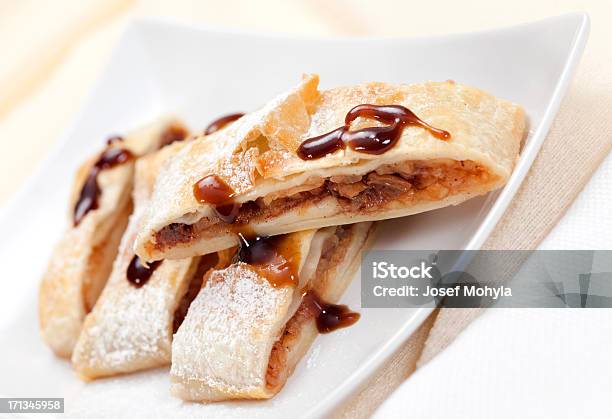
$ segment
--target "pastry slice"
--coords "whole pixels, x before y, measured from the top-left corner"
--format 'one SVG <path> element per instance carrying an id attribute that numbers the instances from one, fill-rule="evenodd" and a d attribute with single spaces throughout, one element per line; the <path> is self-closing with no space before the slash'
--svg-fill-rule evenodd
<path id="1" fill-rule="evenodd" d="M 135 235 L 139 228 L 141 214 L 147 204 L 159 167 L 185 143 L 179 143 L 167 147 L 153 154 L 141 158 L 136 162 L 133 198 L 135 209 L 123 238 L 109 279 L 93 310 L 87 315 L 72 355 L 72 364 L 80 377 L 87 380 L 161 366 L 170 363 L 170 356 L 172 335 L 184 317 L 189 304 L 199 289 L 206 271 L 221 262 L 218 254 L 179 260 L 166 260 L 144 265 L 132 251 Z"/>
<path id="2" fill-rule="evenodd" d="M 134 163 L 138 157 L 174 141 L 185 138 L 187 131 L 181 123 L 172 119 L 162 119 L 151 125 L 131 133 L 124 138 L 118 137 L 109 138 L 106 148 L 83 164 L 78 171 L 73 186 L 70 204 L 70 224 L 54 250 L 40 287 L 39 298 L 39 320 L 42 337 L 57 355 L 69 357 L 78 336 L 85 314 L 92 309 L 110 273 L 121 237 L 126 227 L 132 208 L 131 195 L 133 179 Z"/>
<path id="3" fill-rule="evenodd" d="M 196 140 L 180 152 L 160 177 L 136 243 L 136 253 L 145 260 L 179 258 L 208 253 L 236 245 L 240 232 L 265 236 L 336 225 L 404 216 L 460 203 L 503 186 L 509 178 L 517 159 L 526 124 L 524 112 L 519 106 L 476 89 L 451 82 L 431 82 L 410 85 L 371 83 L 318 91 L 318 76 L 305 76 L 298 86 L 277 97 L 258 110 L 242 117 L 228 127 Z"/>
<path id="4" fill-rule="evenodd" d="M 181 399 L 193 401 L 217 401 L 231 399 L 267 399 L 279 392 L 320 331 L 326 332 L 356 322 L 358 314 L 349 312 L 346 307 L 330 304 L 338 300 L 353 276 L 360 260 L 359 256 L 370 234 L 371 222 L 325 228 L 315 232 L 311 230 L 263 239 L 263 243 L 251 242 L 238 253 L 238 261 L 226 268 L 211 270 L 205 277 L 203 287 L 191 305 L 184 321 L 175 336 L 172 344 L 171 393 Z M 291 281 L 287 281 L 287 268 L 296 273 Z"/>

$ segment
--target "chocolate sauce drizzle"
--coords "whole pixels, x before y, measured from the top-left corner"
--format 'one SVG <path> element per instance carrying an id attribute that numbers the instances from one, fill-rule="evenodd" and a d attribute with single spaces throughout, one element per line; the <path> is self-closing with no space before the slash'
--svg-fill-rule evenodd
<path id="1" fill-rule="evenodd" d="M 273 287 L 278 287 L 288 285 L 297 285 L 299 281 L 298 276 L 299 261 L 297 257 L 297 242 L 292 242 L 290 234 L 266 237 L 253 236 L 247 239 L 241 234 L 242 243 L 236 255 L 234 262 L 240 261 L 249 265 L 268 280 Z M 325 302 L 315 291 L 309 290 L 304 296 L 303 302 L 308 304 L 309 309 L 316 317 L 317 327 L 320 333 L 328 333 L 340 328 L 347 327 L 358 321 L 360 314 L 352 311 L 345 305 L 338 305 Z"/>
<path id="2" fill-rule="evenodd" d="M 235 262 L 239 261 L 248 264 L 261 275 L 267 279 L 273 287 L 281 287 L 287 285 L 297 285 L 298 281 L 298 263 L 297 250 L 294 243 L 289 235 L 282 235 L 265 237 L 253 236 L 247 238 L 242 234 L 240 234 L 241 240 L 240 246 L 235 258 Z"/>
<path id="3" fill-rule="evenodd" d="M 99 204 L 99 198 L 101 191 L 98 181 L 98 176 L 103 170 L 113 168 L 130 160 L 135 157 L 129 150 L 118 148 L 107 148 L 93 165 L 82 188 L 74 209 L 73 222 L 75 227 L 78 225 L 88 212 L 98 208 Z"/>
<path id="4" fill-rule="evenodd" d="M 175 142 L 182 141 L 188 136 L 188 132 L 183 126 L 176 124 L 171 124 L 160 134 L 159 144 L 158 148 L 160 149 Z"/>
<path id="5" fill-rule="evenodd" d="M 153 273 L 157 268 L 163 261 L 156 261 L 149 263 L 148 267 L 142 264 L 140 258 L 136 255 L 134 255 L 127 269 L 126 275 L 128 280 L 134 287 L 139 288 L 141 287 L 149 280 Z"/>
<path id="6" fill-rule="evenodd" d="M 244 113 L 235 113 L 233 114 L 226 115 L 215 120 L 207 126 L 204 131 L 204 135 L 209 135 L 223 128 L 229 124 L 244 116 Z"/>
<path id="7" fill-rule="evenodd" d="M 238 215 L 240 205 L 233 202 L 234 190 L 220 177 L 214 174 L 205 176 L 193 185 L 193 192 L 196 199 L 201 203 L 206 203 L 211 205 L 219 218 L 226 223 L 232 224 Z M 210 123 L 204 132 L 206 136 L 221 129 L 244 115 L 243 113 L 237 113 L 224 116 Z"/>
<path id="8" fill-rule="evenodd" d="M 201 203 L 207 203 L 211 205 L 220 219 L 227 223 L 233 223 L 238 214 L 239 205 L 233 202 L 234 191 L 222 178 L 216 175 L 207 175 L 193 185 L 193 192 L 196 199 Z"/>
<path id="9" fill-rule="evenodd" d="M 327 133 L 303 141 L 297 149 L 298 156 L 304 160 L 310 160 L 317 159 L 341 149 L 345 149 L 347 145 L 352 149 L 359 152 L 370 154 L 383 154 L 397 144 L 405 126 L 409 125 L 418 126 L 424 128 L 437 138 L 443 140 L 450 140 L 450 133 L 431 126 L 417 117 L 414 113 L 404 106 L 396 105 L 381 105 L 363 104 L 354 107 L 347 114 L 345 118 L 345 125 Z M 350 132 L 350 124 L 358 117 L 374 119 L 389 125 L 365 128 Z"/>
<path id="10" fill-rule="evenodd" d="M 316 322 L 317 328 L 320 333 L 329 333 L 341 328 L 351 326 L 359 320 L 360 314 L 352 311 L 345 305 L 340 305 L 324 302 L 317 293 L 311 290 L 305 293 L 303 302 L 309 305 L 311 310 L 313 310 L 316 316 Z"/>

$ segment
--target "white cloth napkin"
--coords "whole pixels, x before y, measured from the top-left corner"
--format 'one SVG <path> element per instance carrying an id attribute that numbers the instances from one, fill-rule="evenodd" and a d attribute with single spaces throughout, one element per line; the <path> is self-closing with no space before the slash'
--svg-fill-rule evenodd
<path id="1" fill-rule="evenodd" d="M 609 399 L 612 392 L 612 361 L 608 350 L 612 345 L 612 309 L 491 309 L 486 311 L 459 336 L 448 348 L 419 370 L 396 390 L 375 413 L 376 418 L 412 417 L 417 418 L 543 418 L 595 418 L 612 417 L 612 404 Z M 565 216 L 541 245 L 539 249 L 612 249 L 612 155 L 609 155 Z"/>

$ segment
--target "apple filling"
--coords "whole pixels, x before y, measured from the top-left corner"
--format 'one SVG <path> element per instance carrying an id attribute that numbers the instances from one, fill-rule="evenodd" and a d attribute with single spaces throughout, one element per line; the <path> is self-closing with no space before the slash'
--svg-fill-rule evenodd
<path id="1" fill-rule="evenodd" d="M 201 219 L 194 224 L 172 223 L 156 233 L 155 247 L 162 251 L 178 244 L 187 243 L 197 238 L 202 233 L 209 235 L 224 233 L 227 229 L 240 231 L 241 227 L 278 216 L 292 210 L 315 204 L 329 198 L 333 198 L 341 208 L 342 214 L 365 214 L 379 211 L 392 202 L 398 202 L 406 206 L 429 201 L 438 201 L 450 196 L 474 190 L 496 181 L 497 177 L 489 172 L 486 168 L 470 160 L 458 161 L 447 159 L 440 159 L 432 161 L 407 161 L 400 164 L 386 165 L 364 175 L 351 175 L 333 176 L 327 179 L 316 179 L 296 189 L 283 191 L 273 196 L 269 196 L 242 204 L 234 224 L 227 224 L 215 217 Z"/>

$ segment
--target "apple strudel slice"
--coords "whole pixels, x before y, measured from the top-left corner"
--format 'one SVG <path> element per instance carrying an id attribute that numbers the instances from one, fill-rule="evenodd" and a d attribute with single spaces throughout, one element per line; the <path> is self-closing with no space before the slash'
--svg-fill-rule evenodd
<path id="1" fill-rule="evenodd" d="M 525 115 L 521 107 L 476 89 L 451 82 L 431 82 L 409 85 L 371 83 L 319 91 L 317 75 L 306 76 L 298 86 L 278 96 L 256 111 L 245 115 L 226 128 L 197 139 L 180 152 L 158 180 L 152 200 L 136 242 L 136 254 L 148 261 L 164 258 L 181 258 L 218 251 L 238 244 L 238 234 L 245 229 L 259 236 L 270 236 L 308 229 L 404 216 L 460 203 L 503 186 L 513 170 L 526 127 Z"/>
<path id="2" fill-rule="evenodd" d="M 320 331 L 325 332 L 354 323 L 360 315 L 351 312 L 344 306 L 329 304 L 338 300 L 350 281 L 360 260 L 359 255 L 371 233 L 372 223 L 365 222 L 356 224 L 305 231 L 243 242 L 234 263 L 225 269 L 213 269 L 206 275 L 203 287 L 192 303 L 185 319 L 175 336 L 172 346 L 171 393 L 184 400 L 205 402 L 232 399 L 268 399 L 279 392 Z"/>
<path id="3" fill-rule="evenodd" d="M 136 162 L 133 198 L 135 209 L 121 243 L 118 255 L 108 281 L 94 308 L 86 317 L 72 356 L 72 364 L 80 377 L 87 380 L 166 365 L 170 363 L 170 357 L 172 336 L 183 319 L 189 304 L 199 289 L 205 272 L 221 262 L 217 253 L 201 257 L 153 262 L 146 267 L 132 251 L 134 238 L 139 228 L 140 218 L 150 196 L 156 176 L 162 163 L 186 143 L 178 143 L 141 158 Z"/>
<path id="4" fill-rule="evenodd" d="M 165 118 L 124 137 L 112 137 L 108 139 L 106 149 L 83 164 L 79 169 L 74 182 L 70 204 L 72 209 L 70 225 L 55 248 L 41 283 L 39 295 L 39 320 L 42 337 L 57 355 L 69 357 L 80 331 L 84 316 L 94 305 L 110 273 L 121 237 L 126 227 L 132 209 L 131 194 L 133 179 L 134 163 L 137 158 L 169 143 L 186 138 L 187 129 L 177 120 Z"/>

